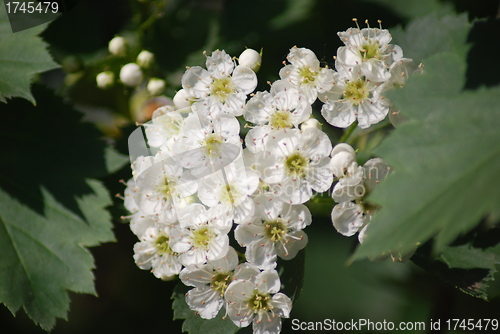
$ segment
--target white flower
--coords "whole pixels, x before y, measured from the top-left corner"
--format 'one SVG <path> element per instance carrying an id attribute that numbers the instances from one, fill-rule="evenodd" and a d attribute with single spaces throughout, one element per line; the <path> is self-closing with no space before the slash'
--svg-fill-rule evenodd
<path id="1" fill-rule="evenodd" d="M 152 147 L 165 149 L 169 151 L 173 151 L 173 146 L 180 137 L 184 119 L 178 110 L 172 106 L 166 105 L 155 110 L 152 116 L 152 120 L 144 124 L 147 130 L 145 130 L 149 146 Z"/>
<path id="2" fill-rule="evenodd" d="M 255 152 L 262 150 L 270 134 L 274 131 L 298 126 L 309 118 L 312 112 L 311 105 L 301 96 L 296 88 L 286 81 L 278 80 L 272 84 L 270 92 L 257 92 L 248 102 L 245 108 L 244 118 L 248 121 L 258 125 L 250 130 L 245 138 L 246 146 L 250 151 Z"/>
<path id="3" fill-rule="evenodd" d="M 252 49 L 247 49 L 242 52 L 238 58 L 238 61 L 240 65 L 246 66 L 250 68 L 255 72 L 257 72 L 260 68 L 262 62 L 262 58 L 261 54 L 256 51 Z"/>
<path id="4" fill-rule="evenodd" d="M 197 100 L 192 106 L 195 111 L 206 117 L 213 117 L 221 112 L 232 114 L 236 116 L 242 115 L 247 94 L 251 93 L 255 88 L 257 84 L 257 78 L 254 72 L 248 67 L 241 65 L 235 67 L 231 57 L 223 51 L 216 50 L 206 60 L 206 70 L 198 66 L 195 66 L 187 69 L 182 78 L 182 85 L 188 95 L 193 97 Z"/>
<path id="5" fill-rule="evenodd" d="M 150 94 L 153 95 L 159 95 L 163 93 L 165 89 L 165 81 L 161 79 L 157 78 L 151 78 L 148 83 L 147 85 L 147 89 Z"/>
<path id="6" fill-rule="evenodd" d="M 380 158 L 375 158 L 367 161 L 363 167 L 363 181 L 357 186 L 363 188 L 363 195 L 355 197 L 355 202 L 350 201 L 351 199 L 342 202 L 334 207 L 331 214 L 332 222 L 338 232 L 346 236 L 351 236 L 357 232 L 361 232 L 358 236 L 361 243 L 363 240 L 365 227 L 369 224 L 377 207 L 365 201 L 365 197 L 391 172 L 391 168 Z"/>
<path id="7" fill-rule="evenodd" d="M 167 223 L 174 223 L 177 219 L 177 203 L 181 197 L 189 196 L 197 191 L 197 182 L 193 179 L 189 173 L 184 172 L 176 160 L 165 152 L 160 152 L 154 159 L 154 163 L 149 167 L 145 169 L 137 176 L 136 183 L 137 190 L 133 194 L 139 209 L 147 215 L 152 215 Z"/>
<path id="8" fill-rule="evenodd" d="M 108 47 L 109 52 L 114 55 L 119 56 L 123 56 L 126 54 L 127 50 L 127 43 L 125 39 L 122 37 L 118 36 L 116 37 L 115 37 L 109 42 Z"/>
<path id="9" fill-rule="evenodd" d="M 255 191 L 259 183 L 259 178 L 256 172 L 245 166 L 241 154 L 237 159 L 222 169 L 200 179 L 198 196 L 202 203 L 210 207 L 219 205 L 221 211 L 229 212 L 235 223 L 239 223 L 250 217 L 254 212 L 254 203 L 250 197 Z"/>
<path id="10" fill-rule="evenodd" d="M 219 114 L 209 121 L 206 119 L 199 117 L 196 113 L 192 113 L 185 119 L 182 132 L 182 137 L 175 146 L 173 150 L 177 153 L 176 157 L 184 168 L 189 168 L 194 176 L 200 178 L 210 174 L 226 166 L 237 158 L 241 151 L 241 144 L 239 134 L 240 127 L 239 122 L 234 116 L 227 114 Z"/>
<path id="11" fill-rule="evenodd" d="M 246 247 L 245 254 L 247 261 L 262 269 L 271 269 L 276 267 L 277 256 L 288 261 L 296 256 L 298 252 L 306 246 L 308 241 L 307 235 L 301 230 L 311 223 L 312 219 L 309 211 L 305 205 L 294 205 L 284 204 L 280 213 L 276 215 L 259 215 L 249 222 L 238 225 L 235 231 L 235 238 L 242 247 Z"/>
<path id="12" fill-rule="evenodd" d="M 293 85 L 299 88 L 300 93 L 304 95 L 309 104 L 312 104 L 316 99 L 319 93 L 323 93 L 331 89 L 332 85 L 332 80 L 334 71 L 328 68 L 321 68 L 319 61 L 316 56 L 311 50 L 304 48 L 298 48 L 295 46 L 291 49 L 286 59 L 291 63 L 281 69 L 279 74 L 281 79 L 287 80 Z"/>
<path id="13" fill-rule="evenodd" d="M 154 61 L 154 54 L 148 51 L 144 50 L 142 51 L 141 51 L 137 57 L 137 64 L 141 67 L 146 69 L 151 67 L 153 65 Z"/>
<path id="14" fill-rule="evenodd" d="M 200 265 L 210 261 L 216 260 L 226 256 L 229 248 L 229 240 L 227 235 L 232 225 L 231 220 L 223 215 L 218 215 L 216 207 L 207 211 L 202 204 L 194 203 L 181 210 L 179 214 L 179 220 L 180 226 L 172 230 L 172 237 L 171 246 L 174 251 L 180 254 L 179 259 L 182 264 L 186 266 L 193 265 Z"/>
<path id="15" fill-rule="evenodd" d="M 350 125 L 357 119 L 361 128 L 366 128 L 383 120 L 386 116 L 390 107 L 384 100 L 380 93 L 382 86 L 365 78 L 359 67 L 349 67 L 351 68 L 340 69 L 335 75 L 333 88 L 319 97 L 325 103 L 321 110 L 322 115 L 329 124 L 338 127 L 345 128 Z"/>
<path id="16" fill-rule="evenodd" d="M 393 62 L 402 58 L 402 51 L 399 46 L 389 44 L 392 38 L 387 29 L 369 28 L 360 29 L 358 28 L 350 28 L 346 31 L 337 33 L 346 46 L 338 48 L 337 55 L 337 60 L 339 64 L 345 67 L 350 67 L 359 66 L 362 73 L 369 80 L 380 82 L 389 80 L 390 76 L 389 68 Z"/>
<path id="17" fill-rule="evenodd" d="M 136 243 L 134 246 L 134 259 L 137 265 L 142 269 L 151 269 L 152 273 L 158 278 L 167 279 L 179 273 L 182 267 L 178 259 L 178 255 L 170 248 L 170 234 L 171 228 L 167 226 L 162 227 L 151 227 L 146 230 L 143 235 L 140 242 Z"/>
<path id="18" fill-rule="evenodd" d="M 225 303 L 224 294 L 229 285 L 236 280 L 253 280 L 261 272 L 258 268 L 247 263 L 238 266 L 238 255 L 234 249 L 230 247 L 226 256 L 218 260 L 208 261 L 207 264 L 196 266 L 188 266 L 181 271 L 179 277 L 184 284 L 195 288 L 188 291 L 186 295 L 186 301 L 191 310 L 198 312 L 201 318 L 208 319 L 214 318 Z"/>
<path id="19" fill-rule="evenodd" d="M 330 168 L 339 181 L 335 186 L 332 192 L 332 198 L 338 203 L 353 200 L 362 197 L 365 192 L 362 182 L 364 173 L 363 172 L 363 168 L 356 163 L 356 154 L 353 148 L 349 144 L 341 143 L 333 147 L 331 155 Z"/>
<path id="20" fill-rule="evenodd" d="M 120 79 L 123 83 L 123 84 L 127 86 L 134 87 L 140 85 L 143 79 L 143 75 L 142 71 L 138 65 L 134 63 L 130 63 L 123 66 L 120 71 Z"/>
<path id="21" fill-rule="evenodd" d="M 276 270 L 267 270 L 260 273 L 255 279 L 255 283 L 248 281 L 235 281 L 228 287 L 225 294 L 227 313 L 231 320 L 239 327 L 245 327 L 253 323 L 253 334 L 278 334 L 281 330 L 281 318 L 288 318 L 292 307 L 292 303 L 289 297 L 282 293 L 278 292 L 281 284 Z"/>
<path id="22" fill-rule="evenodd" d="M 327 135 L 323 132 L 314 128 L 310 128 L 303 131 L 297 129 L 281 130 L 274 132 L 272 138 L 268 139 L 267 147 L 263 154 L 262 161 L 264 171 L 261 177 L 263 181 L 270 184 L 277 183 L 282 185 L 284 195 L 288 197 L 288 202 L 292 204 L 299 204 L 304 203 L 310 199 L 312 195 L 312 190 L 319 192 L 323 192 L 329 189 L 333 181 L 333 177 L 328 166 L 330 161 L 329 155 L 331 150 L 331 143 Z"/>
<path id="23" fill-rule="evenodd" d="M 114 85 L 115 77 L 114 73 L 110 71 L 105 71 L 100 73 L 96 76 L 96 78 L 97 86 L 102 89 L 105 89 L 113 86 Z"/>

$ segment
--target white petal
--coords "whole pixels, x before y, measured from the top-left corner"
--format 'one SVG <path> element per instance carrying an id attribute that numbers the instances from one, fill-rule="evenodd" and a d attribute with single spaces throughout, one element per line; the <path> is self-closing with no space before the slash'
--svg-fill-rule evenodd
<path id="1" fill-rule="evenodd" d="M 311 224 L 312 220 L 311 214 L 309 210 L 306 206 L 301 204 L 295 205 L 283 204 L 283 208 L 281 216 L 286 223 L 288 228 L 294 230 L 301 230 L 307 226 Z"/>
<path id="2" fill-rule="evenodd" d="M 240 65 L 235 68 L 232 76 L 233 82 L 238 90 L 246 95 L 254 91 L 257 85 L 257 77 L 254 71 L 246 66 Z"/>
<path id="3" fill-rule="evenodd" d="M 242 247 L 246 247 L 255 241 L 262 239 L 263 229 L 260 218 L 256 218 L 251 222 L 240 224 L 237 226 L 234 232 L 234 236 L 236 240 Z"/>
<path id="4" fill-rule="evenodd" d="M 362 129 L 367 128 L 371 125 L 378 123 L 384 119 L 388 113 L 389 107 L 375 99 L 367 100 L 362 102 L 359 106 L 358 113 L 358 119 L 359 125 Z"/>
<path id="5" fill-rule="evenodd" d="M 334 126 L 342 128 L 346 128 L 353 123 L 356 119 L 356 114 L 353 106 L 346 103 L 338 102 L 328 102 L 323 105 L 321 112 L 322 115 L 328 123 Z"/>
<path id="6" fill-rule="evenodd" d="M 268 239 L 261 239 L 253 242 L 247 246 L 245 254 L 247 261 L 262 269 L 274 269 L 276 266 L 277 255 L 274 247 L 274 243 Z"/>
<path id="7" fill-rule="evenodd" d="M 227 254 L 223 258 L 216 260 L 210 262 L 211 266 L 217 271 L 222 272 L 228 272 L 236 269 L 238 265 L 238 256 L 234 248 L 230 247 L 229 248 Z"/>
<path id="8" fill-rule="evenodd" d="M 224 304 L 224 301 L 222 297 L 208 286 L 204 287 L 200 287 L 192 289 L 186 294 L 186 302 L 190 308 L 190 309 L 198 312 L 201 318 L 206 319 L 211 319 L 217 316 L 218 313 Z"/>
<path id="9" fill-rule="evenodd" d="M 199 287 L 204 287 L 211 283 L 213 274 L 212 265 L 203 265 L 201 266 L 190 266 L 185 268 L 180 272 L 179 277 L 183 283 L 188 286 Z"/>
<path id="10" fill-rule="evenodd" d="M 210 86 L 212 82 L 209 72 L 202 68 L 198 66 L 193 66 L 187 70 L 182 77 L 182 86 L 190 96 L 197 98 L 204 98 L 208 95 Z"/>
<path id="11" fill-rule="evenodd" d="M 335 202 L 339 203 L 351 201 L 362 197 L 366 193 L 365 188 L 361 182 L 355 185 L 345 185 L 340 182 L 338 182 L 335 186 L 332 192 L 332 197 Z"/>
<path id="12" fill-rule="evenodd" d="M 392 170 L 385 162 L 382 158 L 375 158 L 367 161 L 363 167 L 364 171 L 365 178 L 364 183 L 369 191 L 373 190 L 381 181 L 383 181 Z"/>
<path id="13" fill-rule="evenodd" d="M 345 202 L 336 205 L 332 210 L 331 216 L 332 222 L 337 231 L 345 236 L 352 236 L 363 226 L 364 222 L 363 215 L 362 217 L 363 212 L 362 208 L 358 205 L 352 202 Z"/>
<path id="14" fill-rule="evenodd" d="M 300 250 L 306 247 L 308 240 L 307 234 L 303 231 L 293 231 L 295 232 L 288 233 L 282 242 L 276 243 L 276 249 L 277 255 L 281 258 L 285 260 L 289 260 L 294 258 Z"/>
<path id="15" fill-rule="evenodd" d="M 246 147 L 250 152 L 255 153 L 264 150 L 268 138 L 271 131 L 270 127 L 260 126 L 256 126 L 248 131 L 247 135 L 245 137 L 245 141 Z"/>
<path id="16" fill-rule="evenodd" d="M 281 293 L 276 293 L 272 298 L 272 304 L 274 308 L 274 310 L 277 314 L 280 317 L 285 318 L 289 318 L 292 307 L 292 302 L 290 298 L 283 293 L 279 292 Z"/>
<path id="17" fill-rule="evenodd" d="M 217 50 L 212 53 L 212 55 L 207 57 L 206 62 L 206 66 L 209 72 L 217 78 L 231 75 L 234 67 L 234 64 L 230 56 L 223 50 Z"/>
<path id="18" fill-rule="evenodd" d="M 238 280 L 249 280 L 252 282 L 254 282 L 256 276 L 261 272 L 259 268 L 247 262 L 238 266 L 234 273 L 233 279 Z"/>
<path id="19" fill-rule="evenodd" d="M 260 321 L 257 321 L 257 317 L 254 318 L 253 325 L 253 334 L 277 334 L 281 332 L 281 318 L 276 316 L 276 317 L 271 316 L 271 312 L 267 312 L 262 314 Z"/>
<path id="20" fill-rule="evenodd" d="M 278 292 L 281 288 L 281 284 L 278 273 L 277 274 L 276 270 L 270 269 L 272 270 L 266 270 L 262 272 L 256 277 L 255 282 L 257 288 L 261 293 L 265 294 L 269 293 L 273 294 Z"/>

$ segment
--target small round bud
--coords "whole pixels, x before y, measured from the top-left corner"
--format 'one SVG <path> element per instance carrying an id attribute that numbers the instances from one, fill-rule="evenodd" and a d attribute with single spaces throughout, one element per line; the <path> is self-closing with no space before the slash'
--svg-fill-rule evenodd
<path id="1" fill-rule="evenodd" d="M 111 87 L 114 85 L 115 77 L 114 73 L 110 71 L 106 71 L 98 74 L 96 77 L 97 86 L 102 89 L 106 89 Z"/>
<path id="2" fill-rule="evenodd" d="M 322 126 L 317 119 L 313 118 L 309 118 L 309 119 L 305 121 L 302 123 L 301 124 L 300 128 L 302 131 L 309 128 L 315 128 L 319 130 L 323 129 L 322 128 Z"/>
<path id="3" fill-rule="evenodd" d="M 148 83 L 147 85 L 147 89 L 150 94 L 153 95 L 159 95 L 163 93 L 166 85 L 164 80 L 156 78 L 151 78 Z"/>
<path id="4" fill-rule="evenodd" d="M 256 51 L 252 49 L 246 49 L 246 50 L 242 52 L 238 59 L 240 65 L 246 66 L 251 68 L 254 72 L 258 72 L 260 68 L 262 60 L 262 56 Z"/>
<path id="5" fill-rule="evenodd" d="M 122 37 L 118 36 L 116 37 L 115 37 L 109 42 L 108 49 L 110 53 L 116 56 L 125 56 L 127 51 L 127 43 L 125 39 Z"/>
<path id="6" fill-rule="evenodd" d="M 154 61 L 154 54 L 148 51 L 144 50 L 138 55 L 137 60 L 137 64 L 143 68 L 149 68 L 153 65 Z"/>
<path id="7" fill-rule="evenodd" d="M 142 71 L 138 65 L 134 63 L 130 63 L 123 66 L 120 71 L 120 80 L 122 81 L 124 85 L 132 87 L 137 86 L 141 83 L 143 79 L 143 75 Z"/>
<path id="8" fill-rule="evenodd" d="M 173 99 L 174 105 L 179 109 L 189 107 L 191 106 L 190 97 L 186 90 L 182 89 L 180 89 L 175 95 Z"/>

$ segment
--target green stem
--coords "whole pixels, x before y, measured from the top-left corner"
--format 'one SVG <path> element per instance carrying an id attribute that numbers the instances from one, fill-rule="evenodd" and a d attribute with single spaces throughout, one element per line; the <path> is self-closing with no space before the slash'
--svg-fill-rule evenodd
<path id="1" fill-rule="evenodd" d="M 158 3 L 154 2 L 154 6 L 156 7 L 153 13 L 139 26 L 138 31 L 138 35 L 140 44 L 142 45 L 142 41 L 144 32 L 151 27 L 158 18 L 161 13 L 163 9 L 165 4 L 165 0 L 163 0 Z"/>
<path id="2" fill-rule="evenodd" d="M 358 123 L 356 120 L 355 122 L 351 124 L 344 134 L 342 136 L 339 141 L 339 143 L 346 143 L 349 138 L 352 134 L 356 127 L 357 127 Z"/>

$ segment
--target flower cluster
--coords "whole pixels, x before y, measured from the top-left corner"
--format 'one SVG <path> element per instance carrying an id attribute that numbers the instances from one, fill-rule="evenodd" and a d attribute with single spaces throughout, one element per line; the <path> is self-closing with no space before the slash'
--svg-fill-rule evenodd
<path id="1" fill-rule="evenodd" d="M 281 318 L 289 316 L 293 302 L 282 292 L 277 269 L 277 259 L 292 260 L 309 242 L 304 230 L 312 221 L 311 213 L 305 205 L 315 194 L 328 191 L 336 178 L 332 196 L 337 203 L 332 212 L 332 222 L 339 232 L 349 236 L 360 231 L 360 242 L 375 209 L 363 199 L 391 170 L 380 158 L 371 159 L 363 166 L 358 166 L 354 149 L 346 144 L 339 144 L 332 149 L 332 143 L 312 113 L 312 105 L 318 98 L 324 102 L 322 114 L 330 124 L 344 128 L 358 119 L 360 127 L 365 128 L 382 120 L 386 116 L 390 103 L 380 95 L 384 90 L 404 83 L 397 75 L 405 77 L 411 70 L 411 60 L 403 59 L 401 48 L 389 44 L 390 36 L 386 29 L 358 29 L 338 33 L 346 46 L 339 49 L 336 59 L 336 70 L 321 66 L 316 56 L 310 49 L 293 47 L 287 57 L 288 63 L 279 72 L 280 79 L 272 83 L 268 91 L 255 91 L 257 84 L 256 70 L 260 68 L 261 54 L 248 48 L 239 58 L 232 58 L 222 49 L 206 55 L 206 66 L 188 67 L 182 78 L 182 87 L 173 99 L 174 105 L 163 106 L 154 112 L 152 120 L 138 128 L 129 138 L 133 175 L 125 191 L 125 206 L 131 212 L 130 227 L 140 240 L 134 247 L 134 258 L 140 269 L 149 269 L 157 278 L 170 279 L 177 275 L 185 285 L 193 287 L 186 295 L 187 305 L 205 319 L 215 318 L 224 307 L 226 315 L 238 326 L 243 327 L 252 323 L 254 333 L 280 333 Z M 239 255 L 230 241 L 231 230 L 237 243 L 244 250 Z M 241 139 L 241 120 L 250 131 Z"/>
<path id="2" fill-rule="evenodd" d="M 387 29 L 367 28 L 361 29 L 357 28 L 350 28 L 344 32 L 339 32 L 338 35 L 345 46 L 338 48 L 335 64 L 336 71 L 333 75 L 333 81 L 332 88 L 318 96 L 324 103 L 321 112 L 326 121 L 334 126 L 345 128 L 357 120 L 360 128 L 366 128 L 381 121 L 387 116 L 391 104 L 383 95 L 387 90 L 404 85 L 408 77 L 416 68 L 412 60 L 403 57 L 402 49 L 396 45 L 389 44 L 392 38 Z"/>

